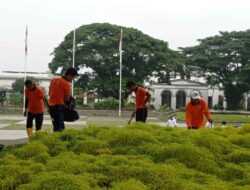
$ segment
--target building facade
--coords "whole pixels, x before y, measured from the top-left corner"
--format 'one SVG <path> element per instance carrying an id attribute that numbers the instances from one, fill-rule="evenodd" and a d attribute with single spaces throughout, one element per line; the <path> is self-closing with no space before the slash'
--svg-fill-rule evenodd
<path id="1" fill-rule="evenodd" d="M 9 71 L 7 72 L 0 72 L 0 90 L 10 90 L 12 89 L 12 85 L 17 79 L 24 78 L 24 73 L 22 72 L 13 72 Z M 43 73 L 27 72 L 27 77 L 31 77 L 38 81 L 39 85 L 45 88 L 46 90 L 47 91 L 49 87 L 50 81 L 52 79 L 53 75 L 47 73 Z"/>
<path id="2" fill-rule="evenodd" d="M 167 84 L 154 84 L 150 86 L 150 87 L 152 91 L 152 103 L 156 109 L 160 109 L 162 106 L 170 108 L 173 110 L 180 109 L 184 108 L 186 105 L 190 100 L 190 95 L 193 90 L 195 90 L 199 91 L 202 97 L 206 100 L 207 100 L 210 108 L 215 108 L 217 105 L 218 109 L 225 109 L 226 107 L 226 102 L 224 97 L 224 93 L 223 91 L 218 89 L 219 88 L 210 88 L 207 84 L 194 81 L 190 80 L 186 80 L 178 79 L 177 80 L 173 80 L 171 81 L 171 85 Z"/>

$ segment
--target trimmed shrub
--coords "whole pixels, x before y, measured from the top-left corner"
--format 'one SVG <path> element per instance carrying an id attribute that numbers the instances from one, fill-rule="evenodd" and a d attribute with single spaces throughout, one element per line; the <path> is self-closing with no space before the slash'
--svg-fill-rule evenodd
<path id="1" fill-rule="evenodd" d="M 107 98 L 107 99 L 97 102 L 94 104 L 94 108 L 97 109 L 117 109 L 119 105 L 119 101 L 117 99 L 111 98 Z"/>
<path id="2" fill-rule="evenodd" d="M 205 132 L 196 134 L 193 139 L 194 144 L 200 147 L 204 147 L 217 156 L 220 156 L 220 158 L 225 154 L 226 154 L 230 153 L 233 149 L 233 145 L 230 142 L 230 141 L 224 138 L 217 135 L 211 134 L 211 132 L 207 131 Z"/>
<path id="3" fill-rule="evenodd" d="M 132 179 L 118 183 L 114 184 L 113 188 L 111 189 L 114 190 L 129 190 L 127 189 L 136 190 L 148 190 L 148 189 L 144 184 L 139 181 Z"/>
<path id="4" fill-rule="evenodd" d="M 230 138 L 231 142 L 236 145 L 247 148 L 250 148 L 250 134 L 245 134 L 247 135 L 235 135 Z"/>
<path id="5" fill-rule="evenodd" d="M 35 157 L 36 157 L 42 154 L 46 154 L 48 151 L 48 149 L 44 144 L 36 142 L 34 142 L 27 144 L 27 145 L 20 148 L 15 151 L 15 155 L 20 158 L 23 159 L 29 159 Z"/>
<path id="6" fill-rule="evenodd" d="M 42 141 L 47 147 L 48 148 L 48 152 L 51 156 L 55 156 L 61 153 L 62 152 L 68 151 L 67 150 L 66 143 L 62 141 L 56 136 L 55 135 L 53 136 L 48 136 L 47 138 L 43 138 Z"/>
<path id="7" fill-rule="evenodd" d="M 79 158 L 79 156 L 71 152 L 64 152 L 53 158 L 49 160 L 48 164 L 47 162 L 47 167 L 49 171 L 60 171 L 71 174 L 80 174 L 85 172 L 86 171 L 87 163 L 82 162 Z"/>
<path id="8" fill-rule="evenodd" d="M 243 126 L 241 129 L 240 127 L 239 134 L 245 135 L 243 134 L 249 134 L 250 132 L 250 126 L 246 125 L 247 126 Z"/>
<path id="9" fill-rule="evenodd" d="M 66 130 L 61 133 L 57 133 L 51 134 L 44 132 L 37 133 L 28 144 L 4 149 L 0 157 L 0 190 L 45 190 L 49 189 L 78 190 L 86 190 L 91 189 L 96 190 L 107 189 L 120 190 L 118 189 L 177 190 L 209 190 L 213 189 L 220 190 L 248 190 L 250 183 L 250 150 L 249 131 L 248 127 L 237 129 L 234 128 L 193 130 L 164 128 L 153 125 L 146 125 L 141 123 L 137 123 L 124 128 L 106 127 L 91 127 L 80 130 Z"/>
<path id="10" fill-rule="evenodd" d="M 162 148 L 159 152 L 155 153 L 155 155 L 154 160 L 157 162 L 161 162 L 165 161 L 169 159 L 175 159 L 180 162 L 187 166 L 189 168 L 193 168 L 200 171 L 207 173 L 217 173 L 218 171 L 218 166 L 213 155 L 208 151 L 202 148 L 199 148 L 191 144 L 184 145 L 182 144 L 173 144 L 171 145 L 162 147 Z"/>
<path id="11" fill-rule="evenodd" d="M 108 146 L 105 142 L 98 140 L 87 140 L 83 141 L 78 141 L 74 147 L 73 146 L 73 151 L 76 153 L 84 153 L 91 154 L 95 155 L 105 153 L 103 154 L 107 153 L 110 154 L 111 152 L 108 147 Z"/>
<path id="12" fill-rule="evenodd" d="M 155 143 L 157 142 L 151 134 L 147 132 L 141 130 L 133 129 L 125 128 L 123 129 L 112 129 L 103 134 L 100 133 L 99 136 L 103 137 L 107 140 L 108 144 L 112 147 L 127 146 L 136 146 L 141 145 L 147 143 Z"/>
<path id="13" fill-rule="evenodd" d="M 27 183 L 31 181 L 32 172 L 26 167 L 23 166 L 19 163 L 14 163 L 10 165 L 0 166 L 0 188 L 4 190 L 10 189 L 10 190 L 14 189 L 13 190 L 17 188 L 19 185 Z"/>
<path id="14" fill-rule="evenodd" d="M 250 152 L 245 150 L 234 150 L 231 154 L 227 155 L 226 160 L 230 162 L 236 163 L 236 164 L 244 162 L 250 162 Z"/>
<path id="15" fill-rule="evenodd" d="M 68 174 L 58 172 L 55 172 L 51 173 L 41 173 L 43 174 L 37 176 L 30 184 L 26 184 L 19 187 L 18 189 L 21 190 L 53 190 L 51 189 L 60 190 L 88 190 L 92 189 L 89 184 L 87 180 L 88 179 L 81 178 L 81 176 L 68 175 Z"/>
<path id="16" fill-rule="evenodd" d="M 233 164 L 226 164 L 224 169 L 223 176 L 222 174 L 221 178 L 229 181 L 243 179 L 247 177 L 247 175 L 243 168 L 237 165 Z"/>

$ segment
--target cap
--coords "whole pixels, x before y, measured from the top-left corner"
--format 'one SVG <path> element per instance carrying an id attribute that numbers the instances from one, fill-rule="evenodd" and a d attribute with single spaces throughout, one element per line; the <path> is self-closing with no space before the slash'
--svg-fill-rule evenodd
<path id="1" fill-rule="evenodd" d="M 197 91 L 193 91 L 191 94 L 191 99 L 196 100 L 197 99 L 201 99 L 200 93 Z"/>

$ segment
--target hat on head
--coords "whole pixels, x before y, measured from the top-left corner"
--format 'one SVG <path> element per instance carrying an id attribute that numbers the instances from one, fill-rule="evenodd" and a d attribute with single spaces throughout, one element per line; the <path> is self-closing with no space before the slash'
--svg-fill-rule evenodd
<path id="1" fill-rule="evenodd" d="M 200 99 L 201 99 L 200 93 L 197 91 L 193 91 L 191 94 L 191 99 L 195 100 Z"/>

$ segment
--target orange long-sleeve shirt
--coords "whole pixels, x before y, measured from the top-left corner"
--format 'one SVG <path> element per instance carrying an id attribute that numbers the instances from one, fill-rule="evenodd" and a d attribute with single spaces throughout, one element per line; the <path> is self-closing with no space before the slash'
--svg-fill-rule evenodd
<path id="1" fill-rule="evenodd" d="M 195 105 L 194 105 L 190 102 L 187 104 L 186 109 L 186 121 L 187 127 L 195 127 L 199 128 L 204 127 L 207 121 L 211 119 L 211 115 L 209 111 L 208 106 L 205 100 L 203 99 L 201 99 L 199 104 Z"/>

